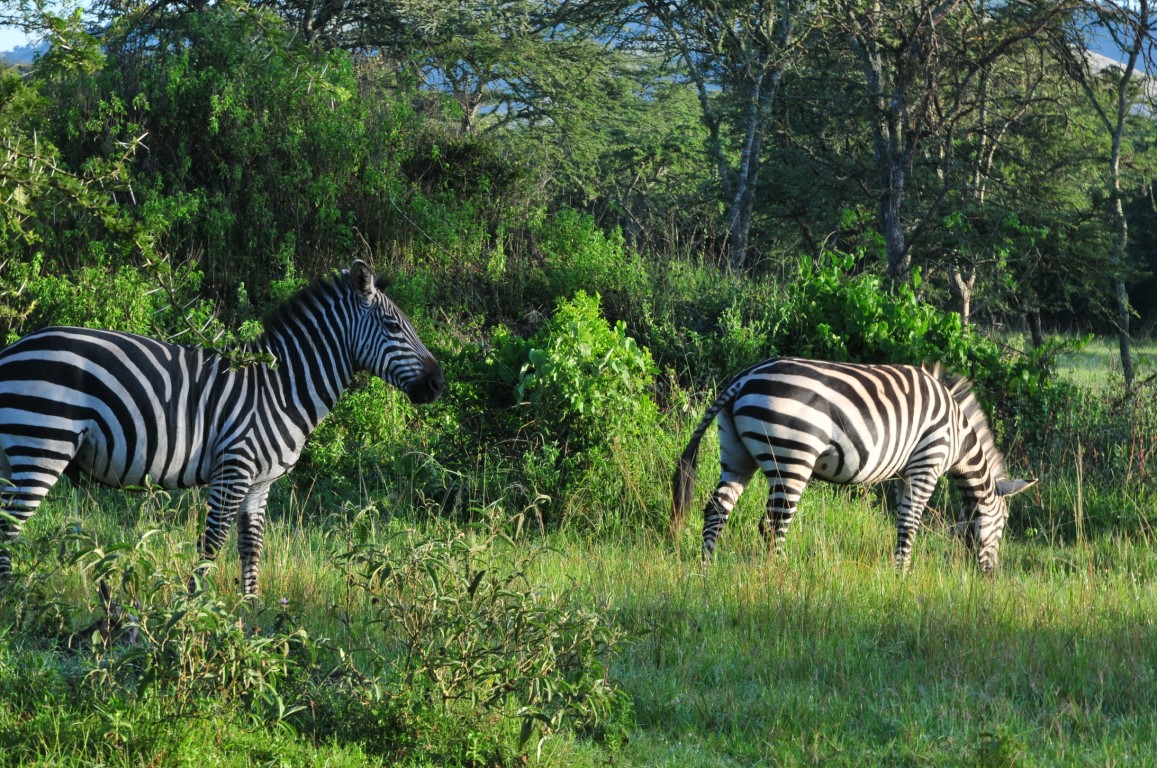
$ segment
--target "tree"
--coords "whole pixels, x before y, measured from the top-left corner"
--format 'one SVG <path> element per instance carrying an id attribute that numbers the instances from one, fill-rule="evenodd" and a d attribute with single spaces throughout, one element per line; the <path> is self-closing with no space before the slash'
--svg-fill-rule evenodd
<path id="1" fill-rule="evenodd" d="M 905 189 L 912 166 L 921 153 L 937 153 L 958 122 L 976 111 L 978 89 L 983 90 L 985 77 L 1019 44 L 1035 38 L 1067 16 L 1072 4 L 1069 0 L 1027 0 L 1015 3 L 974 0 L 908 0 L 886 3 L 881 0 L 836 0 L 832 23 L 846 38 L 860 65 L 874 157 L 877 215 L 887 258 L 889 283 L 894 287 L 907 279 L 913 265 L 909 229 L 923 227 L 938 206 L 938 198 L 927 202 L 922 212 L 906 217 L 904 211 Z"/>
<path id="2" fill-rule="evenodd" d="M 671 65 L 669 77 L 689 82 L 695 89 L 700 103 L 700 117 L 706 130 L 706 152 L 716 173 L 731 268 L 741 269 L 749 262 L 750 231 L 757 202 L 756 195 L 774 108 L 779 100 L 784 73 L 803 57 L 815 5 L 798 0 L 695 0 L 691 2 L 604 0 L 575 0 L 567 4 L 566 17 L 587 24 L 614 19 L 612 32 L 615 44 L 644 54 L 664 57 Z"/>
<path id="3" fill-rule="evenodd" d="M 1132 391 L 1135 376 L 1131 350 L 1130 323 L 1132 312 L 1125 283 L 1129 241 L 1129 225 L 1125 207 L 1122 160 L 1127 147 L 1127 129 L 1144 90 L 1137 80 L 1139 62 L 1153 63 L 1157 23 L 1150 0 L 1123 2 L 1099 0 L 1086 3 L 1065 36 L 1057 37 L 1057 48 L 1075 82 L 1080 86 L 1098 117 L 1109 143 L 1105 183 L 1115 234 L 1110 257 L 1113 273 L 1111 291 L 1116 307 L 1117 337 L 1126 391 Z M 1093 30 L 1106 31 L 1124 59 L 1103 67 L 1086 54 L 1086 41 Z"/>

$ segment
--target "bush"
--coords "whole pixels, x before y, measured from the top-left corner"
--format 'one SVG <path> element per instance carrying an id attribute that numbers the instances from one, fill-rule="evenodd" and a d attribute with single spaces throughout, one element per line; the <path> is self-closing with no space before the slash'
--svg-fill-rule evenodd
<path id="1" fill-rule="evenodd" d="M 855 274 L 853 257 L 828 251 L 818 265 L 805 259 L 788 292 L 789 302 L 782 310 L 783 321 L 777 326 L 780 354 L 840 361 L 917 364 L 940 360 L 952 371 L 967 372 L 970 348 L 982 341 L 963 331 L 958 314 L 941 311 L 917 298 L 920 282 L 919 274 L 892 293 L 887 290 L 880 275 L 866 272 Z"/>
<path id="2" fill-rule="evenodd" d="M 313 645 L 305 631 L 279 625 L 266 632 L 255 631 L 242 619 L 244 598 L 218 596 L 210 579 L 199 579 L 200 588 L 191 593 L 188 588 L 187 558 L 174 559 L 158 545 L 158 531 L 147 531 L 135 542 L 102 546 L 77 525 L 55 532 L 50 541 L 20 542 L 19 555 L 40 551 L 32 560 L 33 568 L 5 586 L 5 611 L 0 616 L 0 626 L 53 635 L 62 647 L 78 653 L 77 663 L 87 668 L 83 693 L 97 703 L 116 707 L 128 699 L 147 705 L 141 709 L 160 719 L 239 712 L 279 718 L 287 711 L 281 688 L 301 662 L 297 652 Z M 101 584 L 100 619 L 82 630 L 65 632 L 76 610 L 62 602 L 53 586 L 62 571 L 77 567 L 86 573 L 86 583 Z"/>
<path id="3" fill-rule="evenodd" d="M 552 438 L 580 452 L 606 444 L 614 437 L 654 428 L 658 412 L 651 394 L 658 370 L 646 349 L 641 347 L 628 335 L 622 320 L 612 325 L 603 318 L 600 299 L 580 290 L 570 300 L 562 300 L 550 320 L 523 345 L 506 338 L 506 348 L 497 353 L 508 361 L 512 350 L 522 362 L 516 381 L 512 381 L 516 401 L 531 409 L 534 421 Z M 505 361 L 499 372 L 510 378 L 512 366 Z"/>
<path id="4" fill-rule="evenodd" d="M 11 292 L 12 302 L 6 312 L 0 309 L 0 324 L 9 315 L 6 343 L 10 343 L 28 332 L 47 325 L 65 325 L 102 328 L 154 336 L 169 336 L 187 332 L 190 324 L 201 329 L 213 323 L 212 309 L 209 303 L 195 299 L 200 285 L 201 275 L 190 265 L 174 271 L 162 264 L 165 282 L 175 289 L 172 296 L 159 288 L 159 275 L 142 268 L 125 265 L 114 267 L 102 265 L 83 266 L 67 272 L 59 272 L 45 267 L 41 257 L 27 263 L 10 266 L 10 272 L 0 263 L 0 297 L 4 296 L 6 288 Z"/>
<path id="5" fill-rule="evenodd" d="M 603 317 L 599 298 L 579 290 L 572 299 L 560 301 L 554 315 L 529 339 L 523 340 L 502 327 L 494 332 L 487 360 L 490 380 L 505 390 L 506 407 L 513 403 L 514 423 L 510 425 L 518 451 L 513 462 L 517 477 L 514 483 L 526 491 L 523 501 L 528 507 L 547 496 L 560 509 L 567 494 L 603 469 L 614 447 L 652 437 L 659 428 L 659 410 L 652 395 L 658 370 L 647 351 L 628 335 L 622 320 L 612 325 Z"/>
<path id="6" fill-rule="evenodd" d="M 311 435 L 303 452 L 302 469 L 322 477 L 347 478 L 360 477 L 376 466 L 391 466 L 397 464 L 405 454 L 415 450 L 413 426 L 414 410 L 403 393 L 377 377 L 361 375 L 339 399 L 334 409 Z"/>
<path id="7" fill-rule="evenodd" d="M 534 588 L 529 576 L 543 548 L 515 542 L 504 530 L 508 522 L 493 514 L 485 522 L 464 527 L 438 527 L 430 537 L 411 529 L 396 532 L 383 543 L 370 525 L 360 525 L 354 545 L 343 557 L 355 586 L 367 594 L 375 607 L 373 623 L 381 627 L 385 642 L 373 645 L 381 687 L 379 714 L 390 731 L 408 722 L 428 759 L 442 764 L 505 764 L 526 742 L 538 728 L 545 734 L 567 726 L 605 737 L 621 737 L 630 721 L 629 700 L 609 681 L 608 666 L 623 635 L 619 629 L 565 595 Z M 430 740 L 440 729 L 425 726 L 450 719 L 472 724 L 453 728 L 456 737 L 440 743 Z M 512 719 L 520 724 L 517 743 L 507 743 L 500 723 Z M 480 743 L 487 755 L 477 755 Z M 516 531 L 523 520 L 512 521 Z"/>
<path id="8" fill-rule="evenodd" d="M 599 227 L 592 216 L 564 207 L 553 216 L 544 216 L 531 227 L 531 235 L 543 258 L 541 270 L 546 286 L 547 298 L 552 301 L 571 297 L 580 291 L 598 293 L 613 316 L 622 317 L 630 311 L 629 303 L 645 300 L 646 270 L 637 257 L 627 251 L 621 230 L 616 229 L 608 234 Z"/>

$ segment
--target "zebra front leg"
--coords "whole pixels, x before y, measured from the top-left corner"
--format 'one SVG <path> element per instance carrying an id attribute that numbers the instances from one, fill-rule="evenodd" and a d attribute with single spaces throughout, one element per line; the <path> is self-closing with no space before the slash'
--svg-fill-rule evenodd
<path id="1" fill-rule="evenodd" d="M 934 490 L 939 477 L 939 473 L 928 476 L 924 475 L 906 478 L 898 512 L 898 520 L 897 543 L 894 556 L 895 567 L 902 574 L 907 572 L 910 564 L 910 558 L 915 535 L 921 524 L 923 512 Z"/>
<path id="2" fill-rule="evenodd" d="M 206 524 L 198 543 L 198 551 L 201 562 L 190 579 L 188 587 L 190 592 L 195 592 L 207 573 L 207 562 L 213 562 L 224 543 L 239 508 L 248 495 L 249 484 L 240 482 L 234 476 L 227 479 L 219 477 L 211 483 L 209 498 L 209 507 Z"/>
<path id="3" fill-rule="evenodd" d="M 257 594 L 259 568 L 263 547 L 266 504 L 272 482 L 267 482 L 252 487 L 242 503 L 240 509 L 237 546 L 241 561 L 241 588 L 244 595 Z"/>
<path id="4" fill-rule="evenodd" d="M 724 472 L 704 511 L 704 517 L 702 551 L 702 561 L 706 563 L 712 560 L 717 540 L 726 524 L 730 514 L 754 473 L 738 473 Z"/>

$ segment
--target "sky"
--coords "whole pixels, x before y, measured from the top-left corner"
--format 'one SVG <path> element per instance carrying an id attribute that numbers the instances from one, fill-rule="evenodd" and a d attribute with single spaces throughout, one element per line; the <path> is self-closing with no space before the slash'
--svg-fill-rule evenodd
<path id="1" fill-rule="evenodd" d="M 8 51 L 20 46 L 28 44 L 30 42 L 28 37 L 17 27 L 6 26 L 0 25 L 0 51 Z"/>

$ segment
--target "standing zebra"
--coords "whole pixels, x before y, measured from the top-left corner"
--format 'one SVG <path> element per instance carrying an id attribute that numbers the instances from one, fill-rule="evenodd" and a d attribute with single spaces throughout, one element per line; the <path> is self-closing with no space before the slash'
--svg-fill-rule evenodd
<path id="1" fill-rule="evenodd" d="M 960 492 L 963 504 L 957 529 L 977 553 L 980 569 L 990 573 L 997 563 L 997 551 L 1008 514 L 1005 498 L 1025 490 L 1036 482 L 1006 479 L 1003 458 L 995 446 L 985 415 L 967 380 L 912 366 L 845 364 L 779 357 L 754 365 L 731 379 L 700 421 L 678 461 L 673 483 L 674 531 L 678 530 L 691 502 L 699 444 L 712 419 L 718 420 L 721 476 L 704 514 L 702 557 L 711 559 L 716 541 L 741 493 L 759 467 L 769 481 L 770 492 L 760 530 L 766 540 L 774 536 L 775 551 L 782 552 L 785 535 L 803 490 L 813 476 L 838 484 L 872 483 L 897 476 L 905 481 L 899 511 L 895 566 L 907 570 L 914 536 L 926 505 L 941 475 L 947 472 Z"/>
<path id="2" fill-rule="evenodd" d="M 6 456 L 8 485 L 0 481 L 0 533 L 14 537 L 64 471 L 81 471 L 113 487 L 149 483 L 172 489 L 209 485 L 209 514 L 198 548 L 203 559 L 215 558 L 235 517 L 239 517 L 238 549 L 242 560 L 241 588 L 245 594 L 256 593 L 265 519 L 265 505 L 272 482 L 287 473 L 299 458 L 308 436 L 333 407 L 358 370 L 367 370 L 403 390 L 415 404 L 436 401 L 445 386 L 441 367 L 419 339 L 408 319 L 383 292 L 368 264 L 355 260 L 349 269 L 315 282 L 279 307 L 264 323 L 264 333 L 245 350 L 271 354 L 278 364 L 235 367 L 218 352 L 117 332 L 52 326 L 31 334 L 0 351 L 0 456 Z M 11 567 L 8 552 L 0 552 L 0 578 L 8 575 Z"/>

